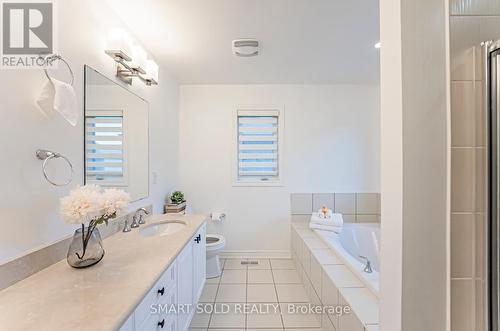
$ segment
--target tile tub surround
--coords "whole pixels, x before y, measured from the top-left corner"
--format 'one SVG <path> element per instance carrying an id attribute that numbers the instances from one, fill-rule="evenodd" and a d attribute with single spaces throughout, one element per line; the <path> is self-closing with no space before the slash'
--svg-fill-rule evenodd
<path id="1" fill-rule="evenodd" d="M 72 240 L 72 235 L 47 246 L 37 249 L 30 253 L 0 265 L 0 290 L 8 287 L 23 279 L 24 279 L 66 258 L 68 248 Z M 126 219 L 131 223 L 135 211 L 109 221 L 109 225 L 98 225 L 102 240 L 122 230 Z M 152 205 L 148 205 L 143 207 L 151 213 L 152 209 Z M 74 226 L 76 231 L 77 225 Z"/>
<path id="2" fill-rule="evenodd" d="M 450 228 L 451 248 L 451 329 L 455 331 L 484 330 L 485 311 L 483 302 L 486 282 L 485 272 L 486 242 L 486 176 L 486 113 L 483 101 L 484 85 L 484 78 L 481 42 L 500 38 L 500 2 L 496 0 L 450 0 L 450 7 L 451 118 L 451 223 Z"/>
<path id="3" fill-rule="evenodd" d="M 315 232 L 309 229 L 307 224 L 292 223 L 292 256 L 309 298 L 310 302 L 329 306 L 334 305 L 346 304 L 350 306 L 353 314 L 345 315 L 339 318 L 334 315 L 327 315 L 322 317 L 321 322 L 324 330 L 348 331 L 377 329 L 379 322 L 379 310 L 378 299 L 348 267 L 344 265 L 341 259 L 325 245 Z"/>
<path id="4" fill-rule="evenodd" d="M 164 236 L 142 237 L 136 229 L 128 233 L 119 232 L 104 240 L 107 255 L 100 263 L 90 268 L 77 270 L 67 265 L 66 261 L 61 261 L 5 289 L 0 292 L 0 329 L 12 331 L 19 330 L 117 330 L 129 316 L 151 287 L 174 260 L 183 247 L 206 220 L 206 216 L 198 215 L 175 216 L 171 219 L 180 219 L 188 223 L 184 229 L 172 236 Z"/>
<path id="5" fill-rule="evenodd" d="M 380 193 L 292 193 L 290 197 L 291 209 L 291 216 L 292 222 L 308 222 L 312 212 L 319 210 L 322 206 L 326 206 L 335 212 L 343 215 L 344 222 L 349 223 L 357 222 L 368 223 L 375 222 L 380 223 Z"/>

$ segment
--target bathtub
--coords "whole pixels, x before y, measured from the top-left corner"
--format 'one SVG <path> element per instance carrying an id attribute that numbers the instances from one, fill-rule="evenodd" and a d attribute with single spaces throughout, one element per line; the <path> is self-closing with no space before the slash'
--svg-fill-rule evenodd
<path id="1" fill-rule="evenodd" d="M 377 296 L 379 292 L 379 267 L 380 225 L 371 223 L 350 223 L 344 225 L 340 235 L 333 232 L 318 230 L 314 230 L 319 237 L 335 252 L 342 261 L 364 284 L 368 288 Z M 368 258 L 372 264 L 373 273 L 368 273 L 364 272 L 365 262 L 360 255 Z"/>

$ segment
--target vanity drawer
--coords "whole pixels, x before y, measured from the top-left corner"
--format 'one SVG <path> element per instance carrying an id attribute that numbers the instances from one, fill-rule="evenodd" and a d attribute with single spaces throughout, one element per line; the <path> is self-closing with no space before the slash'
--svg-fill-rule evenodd
<path id="1" fill-rule="evenodd" d="M 168 317 L 164 315 L 151 315 L 140 327 L 135 330 L 146 331 L 177 331 L 177 319 L 174 317 Z"/>
<path id="2" fill-rule="evenodd" d="M 162 309 L 161 313 L 150 314 L 140 325 L 138 329 L 136 326 L 136 330 L 161 330 L 176 331 L 177 319 L 177 315 L 173 312 L 169 312 Z M 173 304 L 174 306 L 177 302 L 177 291 L 176 287 L 171 287 L 170 290 L 159 302 L 160 307 L 164 306 L 168 310 Z"/>
<path id="3" fill-rule="evenodd" d="M 176 286 L 176 263 L 174 262 L 164 273 L 156 284 L 155 284 L 142 301 L 137 307 L 135 311 L 135 325 L 137 330 L 141 330 L 139 327 L 148 317 L 153 316 L 152 305 L 162 304 L 163 303 L 169 303 L 170 299 L 170 293 L 175 292 Z M 158 316 L 157 313 L 153 315 Z"/>

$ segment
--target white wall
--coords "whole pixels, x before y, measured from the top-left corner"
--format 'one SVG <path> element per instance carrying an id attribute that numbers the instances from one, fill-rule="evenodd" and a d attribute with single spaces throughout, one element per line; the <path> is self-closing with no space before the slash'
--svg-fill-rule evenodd
<path id="1" fill-rule="evenodd" d="M 448 183 L 447 76 L 447 0 L 382 0 L 380 4 L 381 14 L 381 61 L 382 193 L 381 254 L 380 329 L 386 331 L 442 331 L 449 330 L 447 305 L 448 285 L 448 270 L 447 249 L 448 245 L 447 226 L 449 216 Z"/>
<path id="2" fill-rule="evenodd" d="M 379 180 L 379 86 L 330 85 L 185 85 L 180 88 L 180 188 L 186 192 L 188 201 L 196 212 L 222 211 L 228 215 L 224 224 L 209 224 L 209 232 L 222 233 L 227 237 L 227 253 L 240 254 L 289 254 L 289 234 L 290 192 L 379 192 Z M 235 106 L 282 105 L 285 109 L 284 170 L 284 187 L 233 187 L 231 174 L 236 162 L 234 147 Z"/>
<path id="3" fill-rule="evenodd" d="M 71 234 L 75 227 L 63 224 L 58 215 L 58 199 L 68 193 L 69 189 L 83 183 L 83 65 L 87 64 L 114 80 L 114 63 L 104 52 L 106 31 L 113 27 L 122 27 L 123 23 L 99 0 L 66 0 L 57 2 L 58 12 L 55 16 L 58 26 L 56 31 L 59 44 L 57 50 L 71 65 L 75 74 L 75 86 L 80 112 L 80 121 L 77 127 L 72 127 L 59 117 L 45 118 L 34 105 L 35 99 L 46 80 L 42 70 L 2 70 L 0 74 L 0 110 L 2 117 L 0 127 L 2 147 L 0 180 L 2 187 L 0 194 L 1 227 L 0 236 L 0 263 L 22 255 L 38 247 L 46 245 Z M 161 211 L 165 195 L 177 186 L 178 123 L 178 83 L 167 74 L 165 67 L 160 66 L 160 86 L 148 87 L 137 81 L 130 89 L 150 102 L 151 161 L 150 165 L 152 173 L 149 198 L 133 204 L 132 208 L 153 202 L 157 213 Z M 57 151 L 69 157 L 75 167 L 75 179 L 70 187 L 58 188 L 52 187 L 44 180 L 40 171 L 41 162 L 33 156 L 37 148 L 45 148 Z M 54 75 L 64 78 L 64 73 L 61 69 Z"/>

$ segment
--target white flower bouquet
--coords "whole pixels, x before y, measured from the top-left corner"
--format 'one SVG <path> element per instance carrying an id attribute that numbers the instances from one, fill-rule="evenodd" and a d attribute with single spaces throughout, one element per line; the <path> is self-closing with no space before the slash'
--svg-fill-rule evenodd
<path id="1" fill-rule="evenodd" d="M 81 260 L 84 258 L 89 240 L 97 226 L 104 223 L 107 225 L 109 220 L 117 217 L 127 212 L 127 207 L 130 200 L 129 194 L 121 190 L 115 189 L 108 189 L 102 190 L 98 185 L 87 185 L 75 189 L 67 196 L 60 199 L 60 213 L 62 218 L 66 223 L 73 224 L 81 224 L 81 230 L 82 250 L 75 252 L 76 256 Z M 84 229 L 87 223 L 87 230 Z"/>

